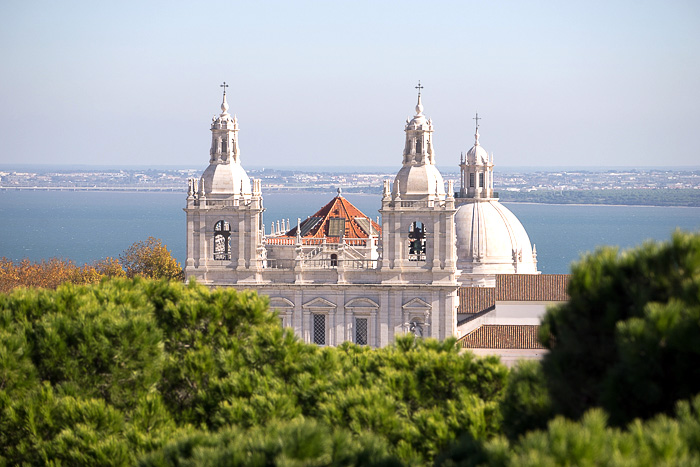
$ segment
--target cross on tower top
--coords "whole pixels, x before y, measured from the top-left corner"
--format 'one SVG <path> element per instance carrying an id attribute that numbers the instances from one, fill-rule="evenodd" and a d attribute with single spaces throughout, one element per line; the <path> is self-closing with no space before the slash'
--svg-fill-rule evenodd
<path id="1" fill-rule="evenodd" d="M 421 85 L 420 80 L 419 79 L 418 84 L 415 88 L 416 89 L 418 89 L 418 96 L 420 97 L 421 94 L 421 90 L 425 87 Z"/>
<path id="2" fill-rule="evenodd" d="M 478 116 L 478 112 L 477 112 L 475 117 L 472 119 L 476 120 L 476 128 L 478 131 L 479 125 L 479 120 L 482 119 Z"/>
<path id="3" fill-rule="evenodd" d="M 223 93 L 225 96 L 226 92 L 226 88 L 230 86 L 224 81 L 222 85 L 219 86 L 223 88 Z"/>

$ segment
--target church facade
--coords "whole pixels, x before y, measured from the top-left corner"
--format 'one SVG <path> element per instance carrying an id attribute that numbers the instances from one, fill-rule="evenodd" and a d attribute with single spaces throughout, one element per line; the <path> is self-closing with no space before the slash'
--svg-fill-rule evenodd
<path id="1" fill-rule="evenodd" d="M 458 326 L 459 291 L 461 287 L 494 287 L 497 274 L 537 274 L 536 254 L 522 225 L 512 213 L 499 203 L 493 192 L 493 160 L 479 144 L 478 124 L 474 146 L 461 158 L 461 188 L 456 192 L 451 181 L 446 186 L 435 164 L 432 121 L 424 115 L 420 89 L 414 117 L 406 122 L 402 162 L 393 182 L 384 181 L 379 224 L 353 206 L 341 193 L 307 219 L 297 219 L 296 225 L 276 224 L 267 232 L 263 219 L 264 207 L 261 180 L 250 180 L 241 163 L 237 118 L 230 115 L 225 90 L 220 114 L 212 119 L 209 165 L 199 179 L 190 179 L 187 198 L 187 255 L 185 275 L 207 285 L 251 289 L 270 297 L 270 307 L 277 310 L 284 326 L 292 328 L 305 342 L 334 346 L 346 341 L 377 347 L 389 345 L 399 333 L 442 339 L 461 335 Z"/>

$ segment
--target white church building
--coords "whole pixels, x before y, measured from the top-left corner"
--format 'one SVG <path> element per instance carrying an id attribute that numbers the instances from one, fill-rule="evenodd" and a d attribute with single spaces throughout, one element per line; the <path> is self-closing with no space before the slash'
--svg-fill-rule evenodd
<path id="1" fill-rule="evenodd" d="M 262 181 L 249 178 L 242 164 L 237 117 L 230 116 L 225 89 L 220 114 L 212 119 L 209 165 L 199 179 L 190 179 L 187 198 L 187 255 L 185 275 L 207 285 L 251 289 L 270 297 L 270 307 L 277 310 L 284 326 L 292 328 L 305 342 L 334 346 L 346 341 L 379 348 L 393 342 L 396 335 L 408 333 L 441 339 L 453 336 L 462 337 L 479 330 L 474 321 L 492 326 L 508 326 L 513 312 L 483 320 L 490 310 L 465 309 L 459 298 L 494 290 L 501 275 L 524 275 L 539 281 L 535 248 L 517 217 L 500 203 L 493 190 L 493 160 L 479 144 L 478 119 L 474 145 L 461 160 L 461 184 L 456 192 L 451 181 L 446 186 L 435 164 L 432 121 L 424 115 L 420 89 L 414 117 L 405 123 L 405 140 L 401 165 L 392 183 L 384 180 L 379 224 L 353 206 L 340 192 L 315 214 L 292 225 L 275 225 L 267 232 L 265 225 Z M 514 326 L 528 326 L 544 312 L 545 300 L 541 306 L 524 308 L 531 320 L 516 317 Z"/>

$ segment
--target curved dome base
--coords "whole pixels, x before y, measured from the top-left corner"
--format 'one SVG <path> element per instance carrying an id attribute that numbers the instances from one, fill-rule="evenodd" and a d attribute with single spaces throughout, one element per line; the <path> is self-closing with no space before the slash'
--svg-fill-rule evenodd
<path id="1" fill-rule="evenodd" d="M 459 207 L 455 216 L 457 256 L 457 268 L 462 271 L 459 281 L 462 286 L 493 286 L 485 284 L 495 283 L 495 274 L 538 274 L 536 256 L 530 243 L 529 236 L 516 216 L 496 199 L 471 199 Z"/>
<path id="2" fill-rule="evenodd" d="M 251 182 L 249 177 L 240 164 L 233 163 L 225 164 L 221 163 L 217 164 L 213 163 L 207 167 L 202 176 L 204 184 L 205 196 L 216 195 L 242 195 L 247 197 L 251 197 Z"/>

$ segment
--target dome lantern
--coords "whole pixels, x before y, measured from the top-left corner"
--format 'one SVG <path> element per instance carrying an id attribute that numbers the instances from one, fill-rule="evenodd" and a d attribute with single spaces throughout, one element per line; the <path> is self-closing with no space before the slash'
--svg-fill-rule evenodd
<path id="1" fill-rule="evenodd" d="M 421 91 L 424 87 L 418 82 L 418 96 L 415 115 L 411 120 L 407 120 L 405 127 L 405 142 L 402 163 L 402 167 L 394 179 L 394 197 L 398 196 L 403 200 L 427 200 L 444 199 L 445 195 L 444 180 L 435 165 L 435 156 L 432 138 L 433 130 L 432 120 L 427 119 L 423 112 L 424 108 L 422 102 Z"/>

